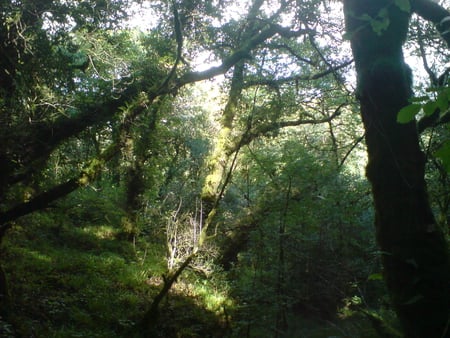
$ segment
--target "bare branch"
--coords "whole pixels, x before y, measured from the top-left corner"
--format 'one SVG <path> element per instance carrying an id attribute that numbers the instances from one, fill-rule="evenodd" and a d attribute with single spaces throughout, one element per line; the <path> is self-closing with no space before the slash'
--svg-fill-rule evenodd
<path id="1" fill-rule="evenodd" d="M 437 85 L 438 80 L 436 75 L 431 69 L 429 66 L 428 61 L 426 55 L 425 49 L 422 32 L 422 31 L 419 24 L 417 28 L 418 30 L 418 42 L 419 48 L 421 55 L 422 61 L 424 68 L 428 75 L 432 84 Z"/>
<path id="2" fill-rule="evenodd" d="M 342 167 L 348 157 L 351 153 L 362 140 L 363 142 L 363 140 L 365 136 L 365 132 L 364 134 L 357 138 L 353 145 L 352 146 L 347 152 L 339 164 L 339 168 Z"/>

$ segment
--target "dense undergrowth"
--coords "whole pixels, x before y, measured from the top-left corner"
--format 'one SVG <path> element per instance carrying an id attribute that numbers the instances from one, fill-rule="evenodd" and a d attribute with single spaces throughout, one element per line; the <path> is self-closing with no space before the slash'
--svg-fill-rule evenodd
<path id="1" fill-rule="evenodd" d="M 0 322 L 0 335 L 6 337 L 139 337 L 142 319 L 152 300 L 163 284 L 163 274 L 166 269 L 166 250 L 163 239 L 152 234 L 143 232 L 130 241 L 117 224 L 120 216 L 111 209 L 108 217 L 101 216 L 104 207 L 112 207 L 111 203 L 97 199 L 97 209 L 92 209 L 93 204 L 66 209 L 59 207 L 26 217 L 17 222 L 8 234 L 1 252 L 8 281 L 10 297 L 9 313 Z M 239 262 L 228 273 L 218 267 L 209 277 L 189 268 L 177 282 L 161 305 L 161 316 L 156 329 L 157 337 L 276 337 L 273 321 L 277 316 L 275 304 L 280 301 L 265 285 L 272 285 L 276 274 L 263 265 L 252 269 L 246 260 L 255 258 L 251 247 L 239 256 Z M 343 298 L 331 308 L 327 299 L 334 292 L 332 284 L 328 289 L 320 280 L 307 282 L 307 274 L 292 276 L 300 286 L 295 291 L 301 293 L 301 288 L 316 285 L 316 289 L 310 291 L 311 298 L 301 303 L 292 301 L 292 295 L 286 296 L 285 316 L 286 326 L 284 337 L 377 337 L 370 322 L 352 309 L 362 299 L 358 297 L 357 285 L 348 287 L 348 295 L 338 295 Z M 323 255 L 323 262 L 317 261 L 317 279 L 334 269 L 325 265 L 332 261 Z M 325 278 L 339 278 L 331 275 Z"/>

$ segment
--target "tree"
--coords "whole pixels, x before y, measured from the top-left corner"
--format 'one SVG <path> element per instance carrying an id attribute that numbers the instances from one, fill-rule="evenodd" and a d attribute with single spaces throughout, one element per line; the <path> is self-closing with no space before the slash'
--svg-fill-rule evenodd
<path id="1" fill-rule="evenodd" d="M 444 235 L 437 225 L 429 204 L 424 176 L 425 168 L 425 158 L 420 148 L 416 122 L 401 124 L 397 123 L 397 115 L 401 108 L 408 105 L 412 94 L 411 71 L 404 61 L 402 46 L 405 41 L 410 17 L 413 12 L 435 23 L 449 43 L 448 25 L 450 13 L 429 0 L 405 1 L 382 0 L 378 1 L 343 0 L 347 34 L 350 39 L 358 77 L 357 94 L 361 107 L 361 113 L 366 132 L 366 139 L 368 155 L 367 176 L 371 183 L 376 212 L 375 223 L 378 243 L 381 249 L 385 280 L 395 309 L 407 337 L 443 337 L 448 335 L 448 310 L 450 306 L 450 264 L 447 245 Z"/>

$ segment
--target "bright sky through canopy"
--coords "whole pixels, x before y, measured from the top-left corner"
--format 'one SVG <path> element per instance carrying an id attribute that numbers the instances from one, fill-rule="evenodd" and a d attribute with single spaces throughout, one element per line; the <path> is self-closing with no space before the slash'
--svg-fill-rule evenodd
<path id="1" fill-rule="evenodd" d="M 126 26 L 130 28 L 137 29 L 143 32 L 149 31 L 156 26 L 158 19 L 150 1 L 142 1 L 141 5 L 134 3 L 129 10 L 131 16 Z M 215 27 L 219 27 L 228 21 L 242 19 L 247 13 L 252 1 L 250 0 L 236 0 L 229 3 L 223 10 L 222 23 L 218 20 L 211 22 Z M 405 58 L 407 62 L 413 70 L 415 83 L 427 82 L 425 72 L 420 58 L 406 50 L 405 53 Z M 220 61 L 211 59 L 210 51 L 200 52 L 192 62 L 194 69 L 198 71 L 203 71 L 211 67 L 218 66 Z M 274 13 L 279 7 L 279 0 L 267 0 L 262 8 L 268 16 Z M 333 16 L 340 16 L 342 11 L 342 4 L 339 2 L 330 2 L 327 4 L 331 9 Z M 319 36 L 318 41 L 326 45 L 328 43 L 325 38 L 321 40 Z M 292 17 L 285 17 L 286 24 L 292 20 Z M 344 20 L 342 13 L 342 21 Z"/>

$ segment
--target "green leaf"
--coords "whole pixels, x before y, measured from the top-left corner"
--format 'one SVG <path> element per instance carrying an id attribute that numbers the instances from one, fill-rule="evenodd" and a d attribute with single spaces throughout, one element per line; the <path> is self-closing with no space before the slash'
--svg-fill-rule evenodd
<path id="1" fill-rule="evenodd" d="M 442 90 L 439 94 L 436 101 L 437 105 L 441 111 L 441 112 L 445 112 L 449 107 L 449 103 L 450 95 L 449 91 L 445 90 Z"/>
<path id="2" fill-rule="evenodd" d="M 423 110 L 426 116 L 432 115 L 438 106 L 436 102 L 434 101 L 427 101 L 423 106 Z"/>
<path id="3" fill-rule="evenodd" d="M 368 276 L 368 280 L 382 280 L 383 278 L 382 273 L 375 273 L 373 274 L 372 274 Z"/>
<path id="4" fill-rule="evenodd" d="M 441 160 L 443 165 L 446 170 L 446 171 L 450 173 L 450 141 L 446 141 L 435 153 L 435 156 Z"/>
<path id="5" fill-rule="evenodd" d="M 369 15 L 366 13 L 365 13 L 359 17 L 360 20 L 369 22 L 374 20 L 373 19 L 370 15 Z"/>
<path id="6" fill-rule="evenodd" d="M 395 5 L 401 10 L 408 13 L 411 11 L 411 7 L 410 2 L 409 0 L 394 0 Z"/>
<path id="7" fill-rule="evenodd" d="M 412 121 L 417 114 L 421 109 L 423 105 L 417 104 L 410 104 L 410 105 L 403 107 L 399 112 L 397 116 L 397 122 L 402 123 L 407 123 Z"/>
<path id="8" fill-rule="evenodd" d="M 389 20 L 389 12 L 387 8 L 384 7 L 380 9 L 377 15 L 378 18 L 382 19 L 382 21 L 387 20 Z"/>
<path id="9" fill-rule="evenodd" d="M 389 12 L 386 8 L 382 8 L 378 13 L 375 19 L 367 15 L 367 19 L 363 19 L 366 21 L 366 20 L 370 22 L 372 29 L 374 33 L 380 36 L 384 33 L 383 32 L 387 30 L 390 24 Z"/>
<path id="10" fill-rule="evenodd" d="M 381 36 L 384 31 L 389 27 L 390 21 L 388 18 L 382 18 L 382 20 L 373 20 L 369 23 L 371 23 L 372 30 L 379 36 Z"/>

